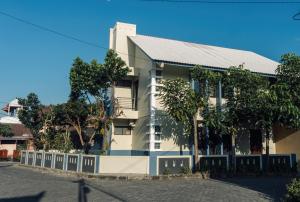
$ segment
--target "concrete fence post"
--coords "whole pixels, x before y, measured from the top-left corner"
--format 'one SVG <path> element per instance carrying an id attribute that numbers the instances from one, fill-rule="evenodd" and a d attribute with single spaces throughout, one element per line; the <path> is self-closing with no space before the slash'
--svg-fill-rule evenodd
<path id="1" fill-rule="evenodd" d="M 260 170 L 263 171 L 263 164 L 262 155 L 260 155 Z"/>
<path id="2" fill-rule="evenodd" d="M 63 170 L 66 171 L 67 171 L 67 155 L 68 154 L 64 153 L 63 167 Z"/>
<path id="3" fill-rule="evenodd" d="M 55 153 L 51 153 L 52 159 L 51 164 L 51 168 L 54 169 L 55 167 Z"/>
<path id="4" fill-rule="evenodd" d="M 96 166 L 95 170 L 95 174 L 98 173 L 100 173 L 100 155 L 96 155 L 95 158 L 95 166 Z"/>
<path id="5" fill-rule="evenodd" d="M 26 165 L 28 165 L 28 150 L 26 150 L 25 164 Z"/>
<path id="6" fill-rule="evenodd" d="M 77 172 L 82 172 L 82 155 L 80 152 L 78 160 L 78 166 L 77 164 L 78 168 L 77 166 Z"/>
<path id="7" fill-rule="evenodd" d="M 42 156 L 41 167 L 44 167 L 45 161 L 45 151 L 43 150 L 42 152 Z"/>

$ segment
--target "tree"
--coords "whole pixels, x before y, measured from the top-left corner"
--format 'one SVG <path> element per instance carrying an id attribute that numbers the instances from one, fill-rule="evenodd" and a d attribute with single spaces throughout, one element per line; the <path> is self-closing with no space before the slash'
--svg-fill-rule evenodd
<path id="1" fill-rule="evenodd" d="M 32 134 L 34 139 L 34 143 L 37 148 L 41 148 L 43 147 L 43 143 L 41 141 L 41 137 L 39 133 L 43 126 L 45 118 L 45 114 L 43 111 L 43 107 L 40 102 L 37 95 L 33 93 L 27 94 L 27 98 L 18 98 L 19 102 L 19 104 L 23 106 L 23 108 L 19 111 L 18 116 L 21 122 L 30 130 Z"/>
<path id="2" fill-rule="evenodd" d="M 174 120 L 183 124 L 185 134 L 193 134 L 194 140 L 194 150 L 195 154 L 194 163 L 197 169 L 199 165 L 198 152 L 198 146 L 197 123 L 197 113 L 199 107 L 203 106 L 202 98 L 198 97 L 196 93 L 191 87 L 189 83 L 180 78 L 173 80 L 169 80 L 163 81 L 163 85 L 160 90 L 159 97 L 161 98 L 161 102 L 164 106 L 166 111 Z"/>
<path id="3" fill-rule="evenodd" d="M 186 134 L 193 134 L 195 156 L 194 161 L 197 170 L 199 167 L 199 158 L 198 143 L 197 118 L 200 114 L 204 117 L 208 117 L 209 111 L 209 100 L 210 94 L 209 85 L 214 86 L 217 80 L 220 76 L 219 74 L 209 70 L 205 69 L 200 66 L 195 66 L 191 71 L 191 76 L 200 86 L 200 90 L 192 89 L 190 84 L 182 79 L 168 80 L 164 81 L 159 95 L 161 99 L 161 103 L 165 106 L 167 113 L 178 122 L 183 123 Z"/>
<path id="4" fill-rule="evenodd" d="M 88 123 L 89 127 L 94 129 L 93 137 L 98 134 L 103 137 L 103 144 L 102 149 L 106 151 L 108 143 L 107 140 L 107 131 L 111 124 L 113 118 L 119 115 L 119 114 L 114 96 L 114 90 L 116 82 L 125 78 L 129 70 L 125 63 L 113 50 L 109 50 L 105 58 L 104 64 L 99 64 L 95 59 L 89 64 L 83 61 L 79 58 L 75 59 L 70 72 L 70 78 L 71 90 L 70 99 L 73 101 L 82 98 L 89 102 L 89 108 Z"/>
<path id="5" fill-rule="evenodd" d="M 265 95 L 261 93 L 265 91 L 268 85 L 267 80 L 261 76 L 248 70 L 243 68 L 243 65 L 238 67 L 231 67 L 225 72 L 223 82 L 224 80 L 224 90 L 226 99 L 226 103 L 224 109 L 225 117 L 224 124 L 226 127 L 227 132 L 231 137 L 232 141 L 231 157 L 232 155 L 232 166 L 235 170 L 235 163 L 234 159 L 235 153 L 235 140 L 237 135 L 239 131 L 245 130 L 254 129 L 260 126 L 259 129 L 265 128 L 269 122 L 268 121 L 274 118 L 266 117 L 258 117 L 258 115 L 264 111 L 260 102 L 260 96 Z M 258 126 L 258 120 L 260 123 Z"/>
<path id="6" fill-rule="evenodd" d="M 0 124 L 0 135 L 4 137 L 12 137 L 13 135 L 13 134 L 9 125 L 4 124 Z"/>
<path id="7" fill-rule="evenodd" d="M 59 141 L 63 141 L 66 147 L 61 149 L 66 150 L 71 147 L 70 142 L 70 131 L 71 127 L 74 128 L 79 138 L 81 146 L 87 154 L 89 149 L 89 144 L 92 138 L 90 136 L 90 140 L 86 132 L 86 128 L 88 124 L 89 109 L 88 105 L 85 100 L 81 98 L 77 100 L 70 100 L 66 103 L 57 105 L 53 108 L 53 118 L 51 123 L 54 128 L 58 134 L 63 137 L 57 137 L 55 140 L 57 144 Z"/>
<path id="8" fill-rule="evenodd" d="M 276 70 L 277 76 L 276 74 L 277 82 L 281 84 L 281 85 L 284 84 L 289 88 L 285 89 L 291 94 L 293 102 L 296 106 L 300 106 L 300 57 L 293 53 L 289 53 L 282 56 L 281 59 L 280 63 L 281 63 Z"/>

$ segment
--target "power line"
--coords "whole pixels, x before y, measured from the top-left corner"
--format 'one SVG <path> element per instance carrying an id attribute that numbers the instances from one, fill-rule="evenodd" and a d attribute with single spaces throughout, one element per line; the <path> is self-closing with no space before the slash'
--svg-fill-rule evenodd
<path id="1" fill-rule="evenodd" d="M 300 20 L 300 12 L 298 13 L 293 16 L 293 20 Z"/>
<path id="2" fill-rule="evenodd" d="M 219 1 L 201 0 L 141 0 L 139 1 L 150 2 L 158 2 L 175 3 L 193 3 L 210 4 L 300 4 L 300 1 Z"/>
<path id="3" fill-rule="evenodd" d="M 105 47 L 94 43 L 86 41 L 76 37 L 63 33 L 35 23 L 29 21 L 16 16 L 2 11 L 0 11 L 0 15 L 2 15 L 10 18 L 14 20 L 18 21 L 22 23 L 39 29 L 46 32 L 49 32 L 56 35 L 84 44 L 90 46 L 101 49 L 106 50 L 106 51 L 110 49 Z M 114 51 L 120 54 L 125 55 L 131 56 L 139 59 L 147 61 L 147 60 L 141 57 L 139 57 L 126 53 L 125 53 L 118 51 Z"/>
<path id="4" fill-rule="evenodd" d="M 48 28 L 44 26 L 39 25 L 23 19 L 13 15 L 7 13 L 2 11 L 0 11 L 1 16 L 2 15 L 10 18 L 25 24 L 32 26 L 41 30 L 55 34 L 68 39 L 76 41 L 80 43 L 94 47 L 104 49 L 108 49 L 102 46 L 97 45 L 97 44 L 86 41 L 70 35 L 65 34 L 61 32 Z"/>

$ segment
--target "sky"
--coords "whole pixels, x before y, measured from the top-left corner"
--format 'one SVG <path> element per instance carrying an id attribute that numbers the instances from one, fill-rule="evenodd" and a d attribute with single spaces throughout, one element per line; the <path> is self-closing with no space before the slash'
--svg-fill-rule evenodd
<path id="1" fill-rule="evenodd" d="M 279 61 L 282 54 L 290 52 L 300 55 L 300 21 L 293 20 L 292 16 L 300 11 L 300 4 L 217 4 L 183 3 L 151 2 L 135 0 L 21 0 L 0 0 L 0 11 L 65 34 L 108 48 L 109 30 L 117 21 L 137 24 L 137 33 L 147 35 L 199 43 L 253 51 L 274 60 Z M 25 97 L 28 93 L 33 92 L 37 94 L 43 104 L 55 104 L 67 101 L 70 90 L 68 78 L 73 59 L 78 56 L 87 61 L 95 59 L 102 63 L 107 50 L 86 45 L 22 23 L 0 14 L 0 106 L 17 97 Z"/>

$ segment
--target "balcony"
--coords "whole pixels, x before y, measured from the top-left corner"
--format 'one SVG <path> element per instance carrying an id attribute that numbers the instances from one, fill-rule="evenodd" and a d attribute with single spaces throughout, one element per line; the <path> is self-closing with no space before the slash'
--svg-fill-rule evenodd
<path id="1" fill-rule="evenodd" d="M 138 112 L 136 106 L 136 100 L 134 98 L 120 97 L 116 97 L 116 105 L 121 115 L 117 116 L 117 119 L 138 119 Z"/>

